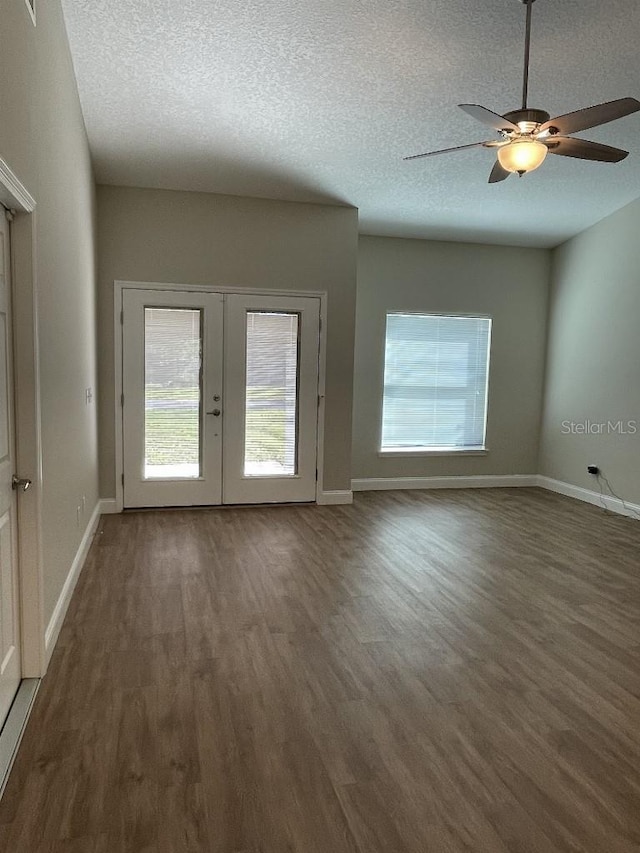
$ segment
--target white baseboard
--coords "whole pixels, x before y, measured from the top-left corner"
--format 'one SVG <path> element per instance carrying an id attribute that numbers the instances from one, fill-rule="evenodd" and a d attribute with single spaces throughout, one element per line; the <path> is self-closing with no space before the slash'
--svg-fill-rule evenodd
<path id="1" fill-rule="evenodd" d="M 353 492 L 373 490 L 443 489 L 495 488 L 516 487 L 538 487 L 605 508 L 610 511 L 629 517 L 636 518 L 640 516 L 640 505 L 626 502 L 606 494 L 601 496 L 599 492 L 587 489 L 540 475 L 486 475 L 481 476 L 449 476 L 437 477 L 365 478 L 352 480 L 352 488 Z"/>
<path id="2" fill-rule="evenodd" d="M 101 499 L 99 502 L 99 510 L 100 514 L 116 514 L 120 512 L 118 508 L 116 499 Z"/>
<path id="3" fill-rule="evenodd" d="M 480 476 L 453 476 L 429 477 L 374 478 L 352 479 L 352 491 L 383 490 L 427 489 L 458 489 L 481 488 L 524 487 L 537 486 L 537 475 L 503 475 L 499 476 L 487 475 Z"/>
<path id="4" fill-rule="evenodd" d="M 539 474 L 537 480 L 537 485 L 541 488 L 601 507 L 613 512 L 629 517 L 638 518 L 640 514 L 640 505 L 627 502 L 606 494 L 601 495 L 599 491 L 595 491 L 576 486 L 572 484 L 556 480 Z"/>
<path id="5" fill-rule="evenodd" d="M 317 505 L 341 505 L 353 503 L 353 492 L 350 490 L 330 490 L 328 491 L 320 491 L 317 496 Z"/>
<path id="6" fill-rule="evenodd" d="M 101 503 L 99 500 L 94 509 L 68 574 L 45 633 L 45 643 L 46 665 L 48 666 L 74 590 L 83 567 L 101 515 L 100 508 Z"/>

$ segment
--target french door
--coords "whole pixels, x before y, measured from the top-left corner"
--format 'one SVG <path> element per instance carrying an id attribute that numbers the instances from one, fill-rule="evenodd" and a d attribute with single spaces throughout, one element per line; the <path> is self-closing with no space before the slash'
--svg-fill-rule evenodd
<path id="1" fill-rule="evenodd" d="M 315 500 L 316 477 L 319 299 L 311 297 L 274 297 L 259 295 L 137 289 L 123 290 L 123 450 L 125 507 L 175 506 L 304 501 Z"/>

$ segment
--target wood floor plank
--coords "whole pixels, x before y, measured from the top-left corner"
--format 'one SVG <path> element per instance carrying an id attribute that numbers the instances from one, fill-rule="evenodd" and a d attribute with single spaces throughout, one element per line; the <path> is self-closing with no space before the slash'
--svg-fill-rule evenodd
<path id="1" fill-rule="evenodd" d="M 17 853 L 485 853 L 640 853 L 640 523 L 536 489 L 360 493 L 352 506 L 293 506 L 138 512 L 104 517 L 78 584 L 0 807 L 0 849 Z"/>

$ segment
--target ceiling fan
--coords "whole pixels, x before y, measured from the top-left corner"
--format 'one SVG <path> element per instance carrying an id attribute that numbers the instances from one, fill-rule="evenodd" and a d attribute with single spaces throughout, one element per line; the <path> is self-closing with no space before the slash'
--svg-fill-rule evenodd
<path id="1" fill-rule="evenodd" d="M 576 111 L 551 119 L 548 112 L 527 107 L 531 32 L 532 5 L 535 0 L 520 0 L 526 7 L 526 27 L 522 108 L 499 115 L 477 104 L 460 104 L 460 108 L 473 117 L 497 131 L 501 139 L 474 143 L 411 156 L 403 159 L 411 160 L 478 147 L 497 149 L 497 159 L 489 177 L 489 184 L 505 180 L 514 172 L 520 176 L 539 167 L 549 153 L 575 158 L 607 162 L 618 162 L 627 157 L 629 152 L 609 146 L 579 138 L 572 138 L 570 134 L 607 123 L 640 110 L 640 101 L 633 98 L 623 98 Z"/>

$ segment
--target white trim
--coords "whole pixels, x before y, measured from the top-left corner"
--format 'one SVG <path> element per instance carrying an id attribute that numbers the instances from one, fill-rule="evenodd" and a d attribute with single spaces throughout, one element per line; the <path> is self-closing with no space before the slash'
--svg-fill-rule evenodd
<path id="1" fill-rule="evenodd" d="M 592 504 L 624 516 L 638 519 L 640 515 L 640 505 L 625 501 L 606 494 L 601 495 L 599 491 L 591 490 L 541 475 L 537 476 L 537 485 L 541 488 L 575 499 Z"/>
<path id="2" fill-rule="evenodd" d="M 44 576 L 42 546 L 42 469 L 38 316 L 37 282 L 35 269 L 36 201 L 5 160 L 0 157 L 0 202 L 17 214 L 11 225 L 11 245 L 13 318 L 16 470 L 33 481 L 30 491 L 18 497 L 18 557 L 19 563 L 22 648 L 21 661 L 23 678 L 41 677 L 46 672 L 44 597 Z"/>
<path id="3" fill-rule="evenodd" d="M 124 467 L 123 428 L 123 415 L 122 398 L 124 382 L 123 381 L 123 290 L 126 284 L 116 281 L 114 285 L 114 407 L 115 429 L 115 499 L 117 512 L 122 512 L 124 507 L 124 486 L 122 480 Z"/>
<path id="4" fill-rule="evenodd" d="M 353 492 L 350 490 L 329 490 L 327 491 L 318 491 L 317 500 L 317 505 L 338 505 L 353 504 Z"/>
<path id="5" fill-rule="evenodd" d="M 96 530 L 100 519 L 100 512 L 101 502 L 98 501 L 94 509 L 66 579 L 46 630 L 45 635 L 46 660 L 48 666 L 73 593 L 79 577 L 84 565 Z"/>
<path id="6" fill-rule="evenodd" d="M 8 165 L 0 156 L 0 201 L 8 208 L 16 208 L 28 213 L 33 212 L 36 206 L 35 200 Z"/>
<path id="7" fill-rule="evenodd" d="M 640 517 L 640 505 L 618 499 L 612 496 L 540 475 L 484 475 L 478 476 L 407 477 L 393 478 L 361 478 L 352 480 L 352 488 L 354 492 L 374 490 L 447 489 L 537 487 L 592 504 L 627 517 L 636 518 Z M 346 501 L 331 500 L 323 501 L 319 499 L 317 503 L 341 503 Z M 324 495 L 349 494 L 338 492 L 328 492 Z"/>
<path id="8" fill-rule="evenodd" d="M 323 493 L 324 475 L 324 454 L 325 417 L 326 371 L 327 317 L 327 293 L 320 294 L 320 324 L 318 358 L 318 395 L 317 418 L 316 493 L 316 502 L 321 503 L 320 497 Z"/>
<path id="9" fill-rule="evenodd" d="M 36 11 L 35 4 L 36 0 L 25 0 L 26 5 L 33 24 L 36 27 Z M 33 7 L 32 5 L 33 2 Z"/>
<path id="10" fill-rule="evenodd" d="M 352 480 L 352 491 L 385 490 L 429 489 L 501 488 L 508 487 L 530 487 L 538 485 L 537 475 L 496 475 L 462 476 L 417 477 L 381 478 L 364 478 Z"/>
<path id="11" fill-rule="evenodd" d="M 98 503 L 99 511 L 100 515 L 116 514 L 122 511 L 118 508 L 116 499 L 109 498 L 111 499 L 100 499 Z"/>
<path id="12" fill-rule="evenodd" d="M 146 282 L 122 280 L 114 280 L 114 377 L 115 459 L 115 508 L 107 511 L 117 513 L 122 512 L 124 507 L 124 489 L 122 483 L 123 461 L 123 411 L 121 405 L 121 396 L 123 392 L 123 328 L 121 322 L 121 315 L 123 308 L 123 290 L 130 289 L 219 293 L 224 294 L 252 294 L 258 296 L 270 296 L 314 298 L 320 299 L 320 319 L 318 389 L 317 462 L 316 502 L 322 504 L 321 495 L 328 494 L 323 491 L 324 470 L 324 438 L 327 336 L 327 292 L 308 290 L 299 290 L 265 289 L 250 287 L 245 288 L 211 284 L 201 285 L 160 282 Z"/>
<path id="13" fill-rule="evenodd" d="M 382 450 L 378 451 L 378 456 L 384 458 L 407 457 L 448 457 L 471 456 L 483 456 L 489 454 L 489 449 L 485 447 L 481 448 L 468 449 L 462 448 L 457 449 L 453 448 L 441 449 L 412 449 Z"/>
<path id="14" fill-rule="evenodd" d="M 117 290 L 128 289 L 181 291 L 250 294 L 261 296 L 304 297 L 314 297 L 319 298 L 326 297 L 326 292 L 309 290 L 267 289 L 252 286 L 240 287 L 221 284 L 192 284 L 161 282 L 146 282 L 122 280 L 115 280 L 114 285 Z"/>

